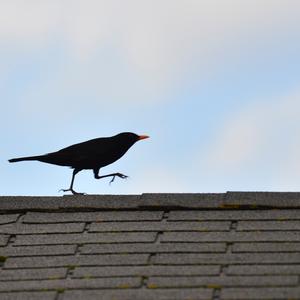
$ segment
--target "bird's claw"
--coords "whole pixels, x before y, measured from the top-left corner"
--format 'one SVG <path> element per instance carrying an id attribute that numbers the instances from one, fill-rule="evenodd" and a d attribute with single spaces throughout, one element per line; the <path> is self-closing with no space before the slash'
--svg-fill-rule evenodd
<path id="1" fill-rule="evenodd" d="M 120 173 L 116 173 L 112 178 L 110 182 L 109 183 L 110 185 L 113 181 L 114 182 L 116 176 L 121 178 L 124 179 L 128 178 L 128 176 Z"/>
<path id="2" fill-rule="evenodd" d="M 70 189 L 60 189 L 59 192 L 68 192 L 68 191 L 72 192 L 73 195 L 85 195 L 85 193 L 81 193 L 74 191 L 76 190 Z"/>

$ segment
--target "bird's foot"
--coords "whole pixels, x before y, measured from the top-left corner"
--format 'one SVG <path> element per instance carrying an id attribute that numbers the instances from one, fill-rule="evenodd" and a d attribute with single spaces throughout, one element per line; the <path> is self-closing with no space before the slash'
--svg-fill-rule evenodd
<path id="1" fill-rule="evenodd" d="M 120 173 L 118 173 L 114 174 L 114 175 L 109 183 L 110 185 L 113 181 L 114 182 L 116 176 L 121 178 L 124 179 L 128 178 L 128 176 Z"/>
<path id="2" fill-rule="evenodd" d="M 72 192 L 73 195 L 85 195 L 85 193 L 80 193 L 75 191 L 75 190 L 68 188 L 70 189 L 60 189 L 59 192 L 62 192 L 60 191 L 64 192 L 68 192 L 68 191 Z"/>

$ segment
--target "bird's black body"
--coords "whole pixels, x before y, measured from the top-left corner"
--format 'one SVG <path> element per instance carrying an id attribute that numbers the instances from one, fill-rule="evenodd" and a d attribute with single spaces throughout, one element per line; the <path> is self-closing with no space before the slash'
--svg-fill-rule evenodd
<path id="1" fill-rule="evenodd" d="M 25 160 L 36 160 L 47 163 L 63 166 L 68 166 L 75 169 L 93 169 L 97 167 L 100 168 L 110 164 L 121 158 L 134 143 L 138 140 L 138 136 L 132 135 L 129 133 L 123 133 L 112 137 L 104 138 L 98 138 L 87 141 L 69 146 L 58 151 L 39 156 L 27 157 L 17 159 L 18 161 Z"/>
<path id="2" fill-rule="evenodd" d="M 41 162 L 70 167 L 74 169 L 71 185 L 69 190 L 75 194 L 76 193 L 72 188 L 75 175 L 80 171 L 86 169 L 93 169 L 96 180 L 104 177 L 113 176 L 112 182 L 116 176 L 123 178 L 128 177 L 119 173 L 115 173 L 103 176 L 98 175 L 100 168 L 108 165 L 114 162 L 123 156 L 134 143 L 142 139 L 148 138 L 148 136 L 140 136 L 129 132 L 125 132 L 111 137 L 99 138 L 94 139 L 84 142 L 72 145 L 61 150 L 43 155 L 17 158 L 8 160 L 10 162 L 14 162 L 30 160 L 36 160 Z"/>

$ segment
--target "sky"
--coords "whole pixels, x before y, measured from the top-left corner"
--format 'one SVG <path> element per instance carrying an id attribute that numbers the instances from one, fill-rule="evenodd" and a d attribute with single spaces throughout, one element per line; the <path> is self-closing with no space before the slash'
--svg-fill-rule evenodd
<path id="1" fill-rule="evenodd" d="M 126 131 L 149 135 L 150 139 L 138 142 L 118 162 L 101 169 L 100 176 L 116 171 L 130 176 L 125 180 L 118 178 L 110 185 L 109 179 L 95 180 L 91 170 L 82 171 L 76 176 L 74 190 L 91 194 L 136 194 L 153 192 L 212 193 L 231 191 L 300 191 L 300 1 L 296 0 L 45 0 L 0 0 L 0 130 L 1 134 L 0 195 L 36 195 L 59 196 L 63 194 L 59 189 L 69 187 L 72 169 L 36 162 L 7 163 L 10 158 L 42 154 L 58 150 L 72 144 L 98 137 L 109 136 Z"/>

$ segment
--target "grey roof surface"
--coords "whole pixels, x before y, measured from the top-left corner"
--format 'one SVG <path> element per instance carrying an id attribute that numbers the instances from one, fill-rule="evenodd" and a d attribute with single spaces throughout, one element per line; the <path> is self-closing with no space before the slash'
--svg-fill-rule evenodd
<path id="1" fill-rule="evenodd" d="M 153 194 L 131 195 L 99 195 L 48 197 L 0 197 L 0 299 L 37 299 L 66 300 L 113 299 L 117 300 L 136 299 L 172 300 L 179 299 L 300 299 L 300 193 L 254 192 L 228 192 L 223 194 Z"/>

